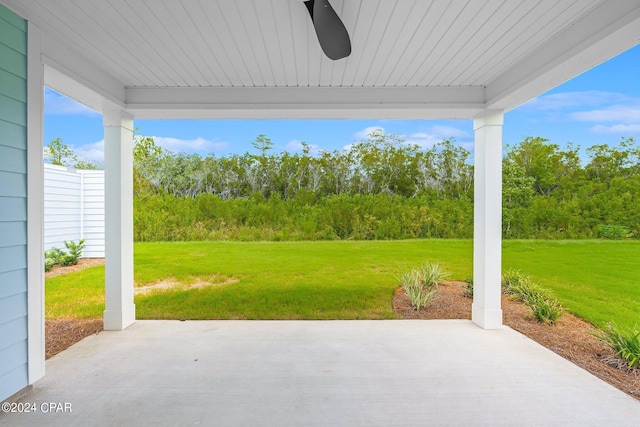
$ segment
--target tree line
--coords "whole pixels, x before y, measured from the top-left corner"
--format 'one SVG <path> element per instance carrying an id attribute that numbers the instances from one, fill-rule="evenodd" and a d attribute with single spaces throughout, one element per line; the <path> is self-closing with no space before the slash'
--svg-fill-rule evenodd
<path id="1" fill-rule="evenodd" d="M 152 137 L 136 136 L 134 151 L 135 238 L 139 241 L 175 240 L 288 240 L 450 238 L 470 238 L 473 234 L 473 170 L 469 151 L 448 139 L 426 149 L 406 143 L 399 136 L 373 132 L 369 137 L 345 150 L 324 151 L 314 155 L 305 142 L 301 153 L 276 152 L 268 136 L 260 135 L 252 142 L 255 152 L 223 156 L 174 153 L 158 147 Z M 582 153 L 580 147 L 569 145 L 563 148 L 541 137 L 529 137 L 505 150 L 503 161 L 503 238 L 640 238 L 640 149 L 633 138 L 624 138 L 616 145 L 601 144 L 590 147 Z"/>
<path id="2" fill-rule="evenodd" d="M 353 144 L 349 150 L 326 151 L 313 156 L 305 143 L 301 153 L 273 152 L 271 139 L 262 134 L 252 142 L 255 152 L 218 157 L 168 152 L 158 148 L 150 138 L 138 137 L 135 152 L 136 235 L 139 240 L 196 239 L 385 239 L 439 237 L 470 238 L 473 234 L 473 167 L 470 163 L 470 152 L 451 140 L 445 140 L 428 149 L 405 143 L 399 136 L 373 132 L 366 140 Z M 569 144 L 565 149 L 541 137 L 528 137 L 512 147 L 506 147 L 503 162 L 503 237 L 508 238 L 619 238 L 640 237 L 640 149 L 633 138 L 624 138 L 616 145 L 600 144 L 586 149 L 583 162 L 580 148 Z M 151 218 L 158 212 L 167 216 L 176 215 L 174 224 L 160 236 L 150 231 L 164 229 Z M 172 223 L 164 217 L 163 224 Z"/>

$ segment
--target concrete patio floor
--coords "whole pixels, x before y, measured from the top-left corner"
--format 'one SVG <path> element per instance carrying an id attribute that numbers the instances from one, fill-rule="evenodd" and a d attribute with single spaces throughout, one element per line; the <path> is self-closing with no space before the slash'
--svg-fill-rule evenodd
<path id="1" fill-rule="evenodd" d="M 640 403 L 510 328 L 486 331 L 466 320 L 396 321 L 139 321 L 123 332 L 103 332 L 84 340 L 47 361 L 47 374 L 19 402 L 35 403 L 36 413 L 0 414 L 1 426 L 253 426 L 262 425 L 285 426 L 424 426 L 428 425 L 545 426 L 637 426 L 640 419 Z"/>

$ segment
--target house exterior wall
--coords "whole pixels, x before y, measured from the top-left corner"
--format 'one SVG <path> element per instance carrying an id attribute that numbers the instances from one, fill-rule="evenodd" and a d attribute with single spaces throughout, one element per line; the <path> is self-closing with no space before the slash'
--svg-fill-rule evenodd
<path id="1" fill-rule="evenodd" d="M 104 170 L 76 170 L 54 165 L 44 164 L 44 205 L 45 251 L 55 247 L 65 249 L 64 241 L 85 239 L 85 248 L 82 256 L 86 258 L 97 257 L 104 257 L 105 222 L 104 201 Z"/>
<path id="2" fill-rule="evenodd" d="M 27 386 L 29 382 L 28 359 L 27 240 L 27 23 L 0 4 L 0 401 Z"/>

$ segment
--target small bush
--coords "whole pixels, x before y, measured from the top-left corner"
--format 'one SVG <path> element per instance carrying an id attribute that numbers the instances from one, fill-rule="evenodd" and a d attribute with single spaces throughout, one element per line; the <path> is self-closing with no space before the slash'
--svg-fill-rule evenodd
<path id="1" fill-rule="evenodd" d="M 619 240 L 626 239 L 633 236 L 633 235 L 627 227 L 621 225 L 611 224 L 605 224 L 600 227 L 600 237 L 606 239 Z"/>
<path id="2" fill-rule="evenodd" d="M 410 272 L 402 274 L 400 279 L 402 288 L 409 299 L 414 309 L 419 310 L 427 305 L 435 293 L 436 289 L 433 287 L 425 287 L 420 278 L 420 274 L 415 269 Z"/>
<path id="3" fill-rule="evenodd" d="M 77 264 L 80 257 L 85 246 L 85 240 L 81 239 L 78 243 L 71 241 L 64 241 L 65 246 L 69 252 L 65 252 L 59 248 L 54 247 L 47 251 L 45 251 L 45 271 L 50 271 L 55 265 L 68 266 Z"/>
<path id="4" fill-rule="evenodd" d="M 63 241 L 68 251 L 65 260 L 66 264 L 61 265 L 77 265 L 78 261 L 82 254 L 82 252 L 85 246 L 85 240 L 81 239 L 77 244 L 73 241 Z"/>
<path id="5" fill-rule="evenodd" d="M 553 324 L 557 321 L 564 311 L 562 305 L 555 299 L 551 298 L 543 288 L 532 282 L 530 276 L 517 270 L 507 270 L 502 277 L 502 289 L 504 293 L 521 302 L 531 309 L 533 316 L 541 322 L 549 324 Z"/>
<path id="6" fill-rule="evenodd" d="M 513 286 L 512 285 L 510 295 L 515 299 L 527 305 L 531 305 L 536 303 L 536 301 L 542 298 L 546 298 L 547 296 L 545 292 L 539 285 L 532 283 L 528 281 L 521 281 Z"/>
<path id="7" fill-rule="evenodd" d="M 612 349 L 613 349 L 617 357 L 625 361 L 623 362 L 629 369 L 640 369 L 640 331 L 637 327 L 625 329 L 618 327 L 613 323 L 609 323 L 606 330 L 602 332 L 601 340 Z"/>
<path id="8" fill-rule="evenodd" d="M 466 284 L 462 294 L 466 297 L 473 298 L 474 293 L 473 282 L 473 278 L 467 278 L 465 281 Z"/>
<path id="9" fill-rule="evenodd" d="M 512 270 L 512 269 L 504 272 L 502 276 L 502 280 L 501 285 L 503 293 L 509 295 L 516 293 L 517 289 L 530 283 L 531 279 L 530 276 L 518 270 Z"/>
<path id="10" fill-rule="evenodd" d="M 424 266 L 416 270 L 418 272 L 420 279 L 426 287 L 430 287 L 437 286 L 442 280 L 444 278 L 450 276 L 444 270 L 438 263 L 432 263 L 426 262 Z"/>
<path id="11" fill-rule="evenodd" d="M 416 310 L 426 306 L 436 292 L 437 286 L 442 279 L 448 275 L 438 263 L 432 264 L 428 262 L 423 267 L 415 269 L 409 272 L 402 273 L 400 279 L 401 285 L 407 296 L 410 300 L 413 307 Z"/>
<path id="12" fill-rule="evenodd" d="M 532 295 L 527 299 L 525 303 L 532 311 L 535 318 L 544 323 L 551 324 L 555 324 L 555 323 L 563 313 L 564 309 L 560 303 L 555 299 L 548 298 L 543 293 L 537 293 L 539 294 Z"/>

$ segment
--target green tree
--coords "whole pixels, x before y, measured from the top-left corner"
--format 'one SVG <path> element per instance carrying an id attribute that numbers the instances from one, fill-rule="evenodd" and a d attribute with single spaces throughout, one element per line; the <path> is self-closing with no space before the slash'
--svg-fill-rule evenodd
<path id="1" fill-rule="evenodd" d="M 73 150 L 68 145 L 64 144 L 61 138 L 55 138 L 48 143 L 44 148 L 44 160 L 54 165 L 72 167 L 78 169 L 98 169 L 99 165 L 95 161 L 82 160 L 78 159 Z"/>
<path id="2" fill-rule="evenodd" d="M 566 181 L 571 179 L 576 170 L 580 168 L 580 161 L 577 148 L 570 146 L 567 151 L 561 151 L 557 144 L 552 144 L 546 139 L 538 137 L 526 137 L 525 140 L 509 150 L 507 154 L 508 159 L 524 169 L 525 175 L 534 179 L 533 187 L 537 193 L 548 196 L 563 185 Z"/>
<path id="3" fill-rule="evenodd" d="M 502 213 L 503 233 L 504 237 L 522 238 L 527 237 L 524 232 L 522 223 L 526 215 L 526 209 L 530 207 L 535 193 L 533 189 L 534 178 L 527 176 L 523 168 L 507 158 L 503 159 L 503 169 L 502 174 L 503 178 L 502 191 Z"/>
<path id="4" fill-rule="evenodd" d="M 68 145 L 64 144 L 61 138 L 55 138 L 46 145 L 44 149 L 44 159 L 54 165 L 65 166 L 70 166 L 76 162 L 77 162 L 77 158 L 72 149 Z"/>
<path id="5" fill-rule="evenodd" d="M 259 134 L 255 140 L 251 142 L 251 145 L 258 150 L 263 158 L 266 157 L 266 153 L 273 148 L 273 143 L 265 134 Z"/>

